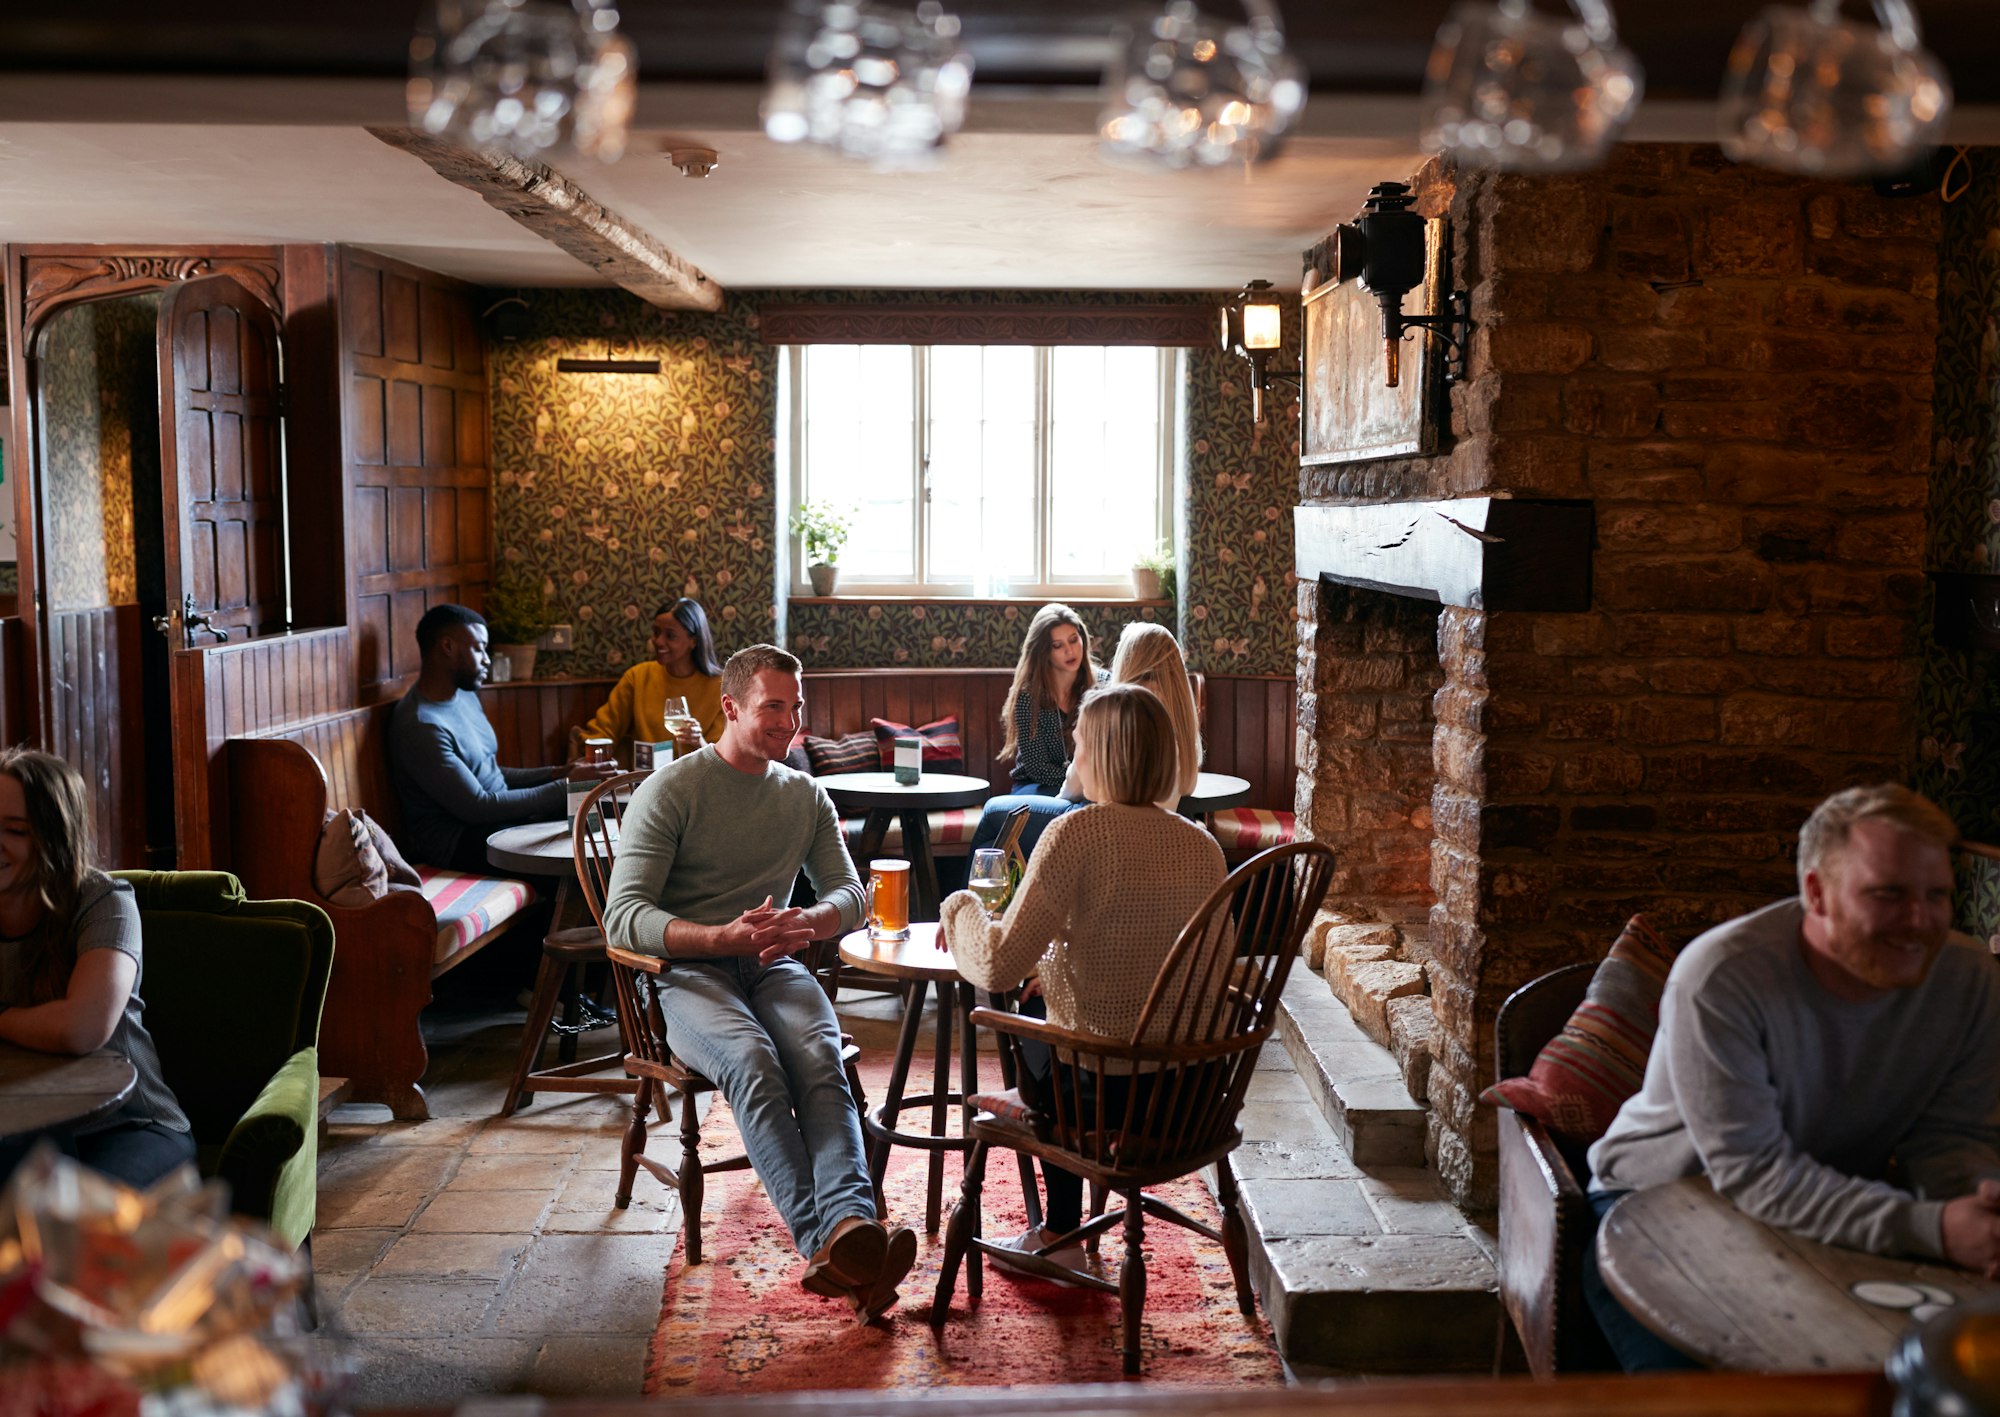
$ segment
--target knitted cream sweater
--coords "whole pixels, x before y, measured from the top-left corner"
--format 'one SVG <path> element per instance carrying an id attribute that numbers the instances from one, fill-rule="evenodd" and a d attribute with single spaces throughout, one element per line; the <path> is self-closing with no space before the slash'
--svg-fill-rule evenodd
<path id="1" fill-rule="evenodd" d="M 960 972 L 978 988 L 1007 989 L 1021 982 L 1038 964 L 1051 1023 L 1121 1040 L 1130 1039 L 1149 991 L 1180 930 L 1227 872 L 1216 840 L 1199 825 L 1153 806 L 1098 804 L 1057 817 L 1041 836 L 1019 889 L 1002 919 L 989 922 L 983 906 L 968 892 L 955 893 L 943 903 L 942 926 Z"/>

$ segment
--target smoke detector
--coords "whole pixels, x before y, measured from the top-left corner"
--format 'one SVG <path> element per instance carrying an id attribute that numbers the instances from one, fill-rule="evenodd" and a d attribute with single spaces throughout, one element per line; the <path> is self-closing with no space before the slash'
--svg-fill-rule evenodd
<path id="1" fill-rule="evenodd" d="M 690 178 L 702 178 L 708 176 L 719 164 L 719 154 L 712 148 L 689 146 L 668 149 L 666 155 L 670 162 Z"/>

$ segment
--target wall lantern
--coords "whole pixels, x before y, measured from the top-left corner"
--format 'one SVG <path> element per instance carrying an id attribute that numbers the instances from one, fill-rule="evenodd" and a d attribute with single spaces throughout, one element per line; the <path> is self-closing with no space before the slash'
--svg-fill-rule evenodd
<path id="1" fill-rule="evenodd" d="M 1274 286 L 1262 279 L 1248 283 L 1240 294 L 1221 307 L 1221 342 L 1224 350 L 1246 359 L 1252 367 L 1253 420 L 1262 422 L 1262 397 L 1273 382 L 1289 382 L 1297 391 L 1302 377 L 1296 365 L 1275 368 L 1270 361 L 1282 345 L 1282 307 L 1273 296 Z"/>
<path id="2" fill-rule="evenodd" d="M 1427 219 L 1409 209 L 1415 200 L 1407 183 L 1383 182 L 1373 187 L 1355 223 L 1341 225 L 1335 233 L 1334 278 L 1340 280 L 1358 276 L 1364 290 L 1375 296 L 1380 306 L 1385 353 L 1385 387 L 1397 387 L 1400 381 L 1400 342 L 1411 330 L 1427 330 L 1448 349 L 1446 380 L 1462 377 L 1470 327 L 1468 295 L 1460 289 L 1444 295 L 1442 313 L 1413 315 L 1403 313 L 1403 299 L 1410 291 L 1425 288 L 1428 262 Z"/>

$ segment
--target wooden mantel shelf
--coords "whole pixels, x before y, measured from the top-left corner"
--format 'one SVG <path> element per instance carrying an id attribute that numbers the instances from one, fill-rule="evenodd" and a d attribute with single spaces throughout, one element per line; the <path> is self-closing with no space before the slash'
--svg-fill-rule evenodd
<path id="1" fill-rule="evenodd" d="M 1589 609 L 1591 589 L 1592 508 L 1590 502 L 1499 498 L 1465 498 L 1439 501 L 1328 506 L 1310 505 L 1295 508 L 1295 563 L 1298 576 L 1490 611 L 1580 611 Z"/>

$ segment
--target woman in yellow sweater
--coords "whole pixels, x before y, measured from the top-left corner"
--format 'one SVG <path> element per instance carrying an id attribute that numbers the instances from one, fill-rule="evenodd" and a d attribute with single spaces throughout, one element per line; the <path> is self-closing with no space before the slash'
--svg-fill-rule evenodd
<path id="1" fill-rule="evenodd" d="M 1172 718 L 1155 693 L 1136 684 L 1112 684 L 1084 697 L 1075 730 L 1074 765 L 1090 804 L 1050 822 L 1002 919 L 993 922 L 970 892 L 954 893 L 942 905 L 942 930 L 962 975 L 977 988 L 1009 990 L 1037 968 L 1050 1023 L 1113 1038 L 1130 1037 L 1155 978 L 1185 924 L 1227 873 L 1220 848 L 1207 830 L 1155 804 L 1174 800 L 1181 762 Z M 1036 1253 L 1073 1268 L 1082 1266 L 1081 1245 L 1055 1246 L 1082 1224 L 1082 1179 L 1045 1163 L 1046 1224 L 1004 1244 L 1011 1250 Z M 1122 1117 L 1130 1091 L 1129 1078 L 1109 1077 L 1084 1082 L 1101 1093 L 1106 1117 Z M 1046 1080 L 1053 1063 L 1045 1048 L 1025 1054 L 1028 1067 Z M 996 1263 L 1008 1264 L 1008 1254 L 993 1253 Z"/>
<path id="2" fill-rule="evenodd" d="M 688 753 L 720 737 L 724 722 L 721 705 L 721 670 L 706 612 L 698 600 L 683 598 L 661 608 L 655 615 L 651 643 L 655 658 L 635 664 L 618 681 L 607 701 L 582 730 L 586 736 L 612 738 L 622 754 L 632 741 L 659 742 L 670 736 L 663 715 L 667 697 L 683 697 L 697 725 L 680 738 L 676 755 Z"/>

